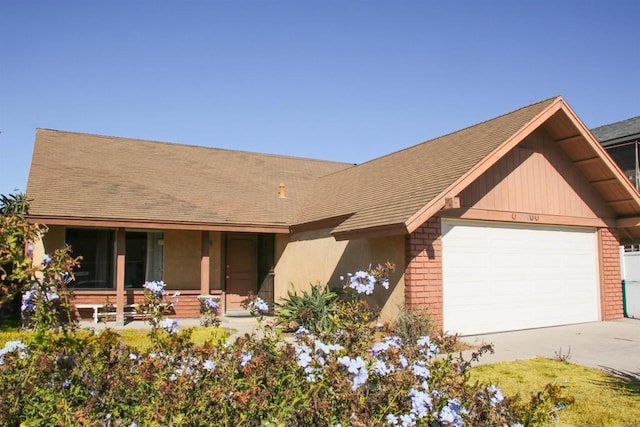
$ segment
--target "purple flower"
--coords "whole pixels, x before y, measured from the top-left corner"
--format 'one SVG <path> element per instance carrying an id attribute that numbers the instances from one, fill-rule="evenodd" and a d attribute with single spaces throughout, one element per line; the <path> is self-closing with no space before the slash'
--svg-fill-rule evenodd
<path id="1" fill-rule="evenodd" d="M 373 367 L 373 368 L 378 375 L 383 376 L 384 376 L 394 371 L 394 369 L 393 365 L 390 365 L 386 363 L 386 362 L 382 360 L 376 359 L 376 361 Z"/>
<path id="2" fill-rule="evenodd" d="M 371 348 L 372 353 L 375 355 L 388 351 L 390 349 L 401 349 L 402 340 L 400 337 L 392 336 L 386 336 L 382 342 L 375 343 Z"/>
<path id="3" fill-rule="evenodd" d="M 357 358 L 353 359 L 347 356 L 340 357 L 337 361 L 347 368 L 348 372 L 352 374 L 352 390 L 354 391 L 358 389 L 361 385 L 365 384 L 368 378 L 368 372 L 364 361 L 359 355 Z"/>
<path id="4" fill-rule="evenodd" d="M 178 321 L 179 320 L 175 319 L 165 318 L 167 319 L 162 320 L 161 325 L 162 328 L 170 334 L 176 334 L 178 331 Z"/>
<path id="5" fill-rule="evenodd" d="M 204 304 L 206 308 L 212 311 L 216 312 L 220 310 L 220 307 L 218 303 L 211 298 L 207 298 L 204 300 Z"/>
<path id="6" fill-rule="evenodd" d="M 503 401 L 504 397 L 500 389 L 494 385 L 489 385 L 491 386 L 487 387 L 487 391 L 491 394 L 491 402 L 493 405 L 497 405 L 499 403 Z"/>
<path id="7" fill-rule="evenodd" d="M 397 417 L 393 414 L 388 414 L 386 417 L 387 424 L 388 423 L 392 425 L 397 425 L 399 421 L 398 417 Z"/>
<path id="8" fill-rule="evenodd" d="M 408 395 L 411 399 L 412 405 L 411 413 L 415 415 L 418 419 L 427 416 L 432 407 L 432 398 L 427 392 L 415 389 L 411 389 Z"/>
<path id="9" fill-rule="evenodd" d="M 427 356 L 427 357 L 431 357 L 438 354 L 440 350 L 436 344 L 432 342 L 429 336 L 422 336 L 417 340 L 417 344 L 421 352 Z"/>
<path id="10" fill-rule="evenodd" d="M 153 297 L 160 299 L 167 295 L 167 292 L 164 290 L 166 285 L 163 281 L 148 281 L 142 286 L 151 293 Z"/>
<path id="11" fill-rule="evenodd" d="M 208 371 L 210 371 L 216 368 L 216 363 L 209 359 L 203 363 L 203 368 Z"/>
<path id="12" fill-rule="evenodd" d="M 243 351 L 241 361 L 241 366 L 246 366 L 252 358 L 252 354 L 247 351 Z"/>
<path id="13" fill-rule="evenodd" d="M 28 290 L 23 294 L 22 299 L 21 311 L 26 312 L 30 312 L 34 311 L 35 307 L 35 299 L 37 294 L 37 290 L 33 289 Z"/>
<path id="14" fill-rule="evenodd" d="M 422 362 L 417 362 L 411 365 L 411 369 L 415 376 L 419 377 L 423 379 L 428 379 L 430 376 L 430 372 L 428 368 L 424 367 Z"/>
<path id="15" fill-rule="evenodd" d="M 268 312 L 269 311 L 269 307 L 267 303 L 259 297 L 256 297 L 254 300 L 249 303 L 249 307 L 251 311 L 256 312 L 259 314 L 263 314 Z"/>
<path id="16" fill-rule="evenodd" d="M 311 350 L 308 346 L 304 345 L 296 346 L 296 352 L 298 356 L 298 359 L 297 363 L 299 367 L 305 368 L 311 364 L 312 360 L 311 354 Z"/>
<path id="17" fill-rule="evenodd" d="M 416 425 L 415 419 L 415 415 L 413 414 L 404 414 L 400 416 L 401 425 L 404 427 L 412 427 Z"/>
<path id="18" fill-rule="evenodd" d="M 0 365 L 2 365 L 4 361 L 3 360 L 4 356 L 9 353 L 15 353 L 19 354 L 20 358 L 26 357 L 28 350 L 27 346 L 19 340 L 13 340 L 11 341 L 7 341 L 2 349 L 0 349 Z"/>
<path id="19" fill-rule="evenodd" d="M 448 405 L 443 407 L 438 415 L 438 418 L 443 424 L 451 426 L 459 427 L 464 425 L 462 418 L 460 414 L 462 409 L 459 403 L 454 399 L 450 399 L 447 404 Z"/>

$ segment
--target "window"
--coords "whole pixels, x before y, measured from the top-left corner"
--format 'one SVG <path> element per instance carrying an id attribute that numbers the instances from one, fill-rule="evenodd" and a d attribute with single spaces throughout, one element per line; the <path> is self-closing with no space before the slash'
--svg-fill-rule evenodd
<path id="1" fill-rule="evenodd" d="M 162 280 L 163 276 L 163 233 L 159 232 L 133 232 L 126 232 L 125 287 L 130 288 L 141 288 L 146 281 Z"/>
<path id="2" fill-rule="evenodd" d="M 116 231 L 109 229 L 85 228 L 66 228 L 66 241 L 72 248 L 74 256 L 82 256 L 80 267 L 74 271 L 75 279 L 75 287 L 80 288 L 94 288 L 111 289 L 115 288 L 116 240 Z M 141 288 L 146 281 L 163 280 L 163 247 L 164 241 L 162 232 L 128 231 L 125 234 L 125 288 Z"/>
<path id="3" fill-rule="evenodd" d="M 82 256 L 80 263 L 80 267 L 74 271 L 75 281 L 75 286 L 79 288 L 114 288 L 115 284 L 114 276 L 115 246 L 115 230 L 103 229 L 66 228 L 66 243 L 70 245 L 73 252 L 72 256 Z"/>
<path id="4" fill-rule="evenodd" d="M 638 179 L 638 161 L 637 144 L 635 143 L 628 144 L 607 148 L 610 155 L 623 171 L 628 179 L 638 188 L 640 183 Z"/>

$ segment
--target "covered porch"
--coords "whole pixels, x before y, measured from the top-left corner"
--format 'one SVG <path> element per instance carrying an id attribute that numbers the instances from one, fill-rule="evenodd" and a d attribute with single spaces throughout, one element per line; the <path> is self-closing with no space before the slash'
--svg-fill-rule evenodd
<path id="1" fill-rule="evenodd" d="M 276 260 L 286 242 L 288 229 L 272 227 L 211 227 L 169 224 L 138 224 L 73 222 L 68 220 L 58 224 L 47 223 L 49 231 L 44 238 L 45 251 L 51 251 L 68 243 L 73 251 L 72 256 L 82 256 L 80 267 L 74 272 L 76 280 L 72 283 L 77 317 L 81 320 L 96 320 L 103 307 L 110 306 L 112 313 L 105 317 L 119 325 L 134 319 L 135 307 L 144 302 L 144 282 L 164 280 L 168 294 L 168 302 L 175 293 L 177 302 L 171 309 L 168 316 L 186 319 L 200 317 L 200 296 L 216 297 L 221 307 L 221 314 L 232 315 L 242 313 L 242 303 L 250 294 L 257 294 L 273 308 L 274 296 L 274 269 Z"/>

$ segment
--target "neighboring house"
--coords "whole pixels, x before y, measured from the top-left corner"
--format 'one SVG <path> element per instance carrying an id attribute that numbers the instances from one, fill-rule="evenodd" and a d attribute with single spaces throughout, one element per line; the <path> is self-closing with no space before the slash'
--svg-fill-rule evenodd
<path id="1" fill-rule="evenodd" d="M 591 132 L 597 139 L 624 172 L 628 179 L 632 182 L 636 189 L 640 189 L 640 166 L 639 161 L 640 129 L 640 115 L 629 119 L 605 125 L 592 129 Z"/>
<path id="2" fill-rule="evenodd" d="M 340 286 L 340 276 L 388 259 L 398 265 L 389 289 L 371 297 L 386 320 L 394 316 L 402 305 L 427 308 L 444 329 L 469 334 L 622 318 L 619 252 L 620 240 L 640 238 L 640 196 L 564 100 L 556 97 L 359 165 L 38 129 L 27 190 L 31 202 L 31 220 L 50 226 L 44 242 L 48 249 L 67 242 L 85 259 L 77 275 L 76 301 L 101 303 L 107 295 L 118 304 L 118 319 L 122 321 L 122 303 L 140 300 L 143 281 L 163 278 L 170 289 L 182 290 L 176 316 L 197 316 L 197 294 L 219 294 L 227 312 L 237 309 L 241 300 L 253 291 L 272 302 L 280 300 L 293 285 L 300 290 L 317 281 Z"/>

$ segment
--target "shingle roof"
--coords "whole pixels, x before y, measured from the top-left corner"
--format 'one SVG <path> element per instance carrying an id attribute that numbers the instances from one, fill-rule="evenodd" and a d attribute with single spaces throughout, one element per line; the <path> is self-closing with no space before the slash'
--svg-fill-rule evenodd
<path id="1" fill-rule="evenodd" d="M 603 164 L 591 178 L 604 184 L 599 189 L 607 193 L 605 199 L 625 208 L 615 208 L 626 216 L 635 215 L 640 206 L 639 195 L 606 157 L 605 151 L 599 146 L 562 98 L 554 97 L 461 130 L 358 165 L 281 156 L 41 129 L 37 131 L 31 170 L 27 188 L 27 197 L 32 198 L 30 213 L 35 220 L 56 218 L 65 221 L 80 218 L 147 223 L 150 228 L 154 223 L 203 226 L 224 230 L 226 225 L 259 231 L 268 228 L 284 232 L 291 226 L 296 229 L 332 225 L 334 237 L 343 238 L 365 234 L 372 235 L 410 233 L 443 207 L 447 197 L 455 196 L 530 133 L 542 126 L 564 145 L 565 152 L 576 162 L 583 160 L 585 154 L 602 158 Z M 285 183 L 287 199 L 277 197 L 279 182 Z"/>
<path id="2" fill-rule="evenodd" d="M 591 132 L 604 147 L 640 138 L 640 116 L 639 116 L 591 129 Z"/>
<path id="3" fill-rule="evenodd" d="M 31 200 L 30 215 L 45 217 L 69 217 L 209 224 L 243 224 L 277 226 L 287 226 L 291 221 L 309 187 L 318 177 L 354 166 L 351 164 L 149 141 L 38 129 L 26 194 Z M 278 191 L 280 182 L 285 184 L 286 198 L 278 198 Z"/>
<path id="4" fill-rule="evenodd" d="M 312 201 L 296 220 L 297 224 L 309 223 L 332 217 L 351 215 L 332 231 L 337 233 L 395 225 L 404 225 L 410 218 L 503 143 L 559 98 L 551 98 L 482 123 L 411 147 L 345 170 L 320 178 L 314 187 Z"/>

